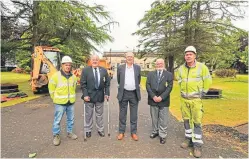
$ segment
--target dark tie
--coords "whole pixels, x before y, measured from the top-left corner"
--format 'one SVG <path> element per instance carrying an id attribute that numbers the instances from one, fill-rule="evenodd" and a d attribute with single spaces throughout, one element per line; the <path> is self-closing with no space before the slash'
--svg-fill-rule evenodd
<path id="1" fill-rule="evenodd" d="M 93 68 L 95 69 L 95 88 L 98 89 L 98 82 L 99 84 L 98 79 L 98 75 L 97 68 Z"/>
<path id="2" fill-rule="evenodd" d="M 161 75 L 161 71 L 159 71 L 158 74 L 158 80 L 159 80 Z"/>

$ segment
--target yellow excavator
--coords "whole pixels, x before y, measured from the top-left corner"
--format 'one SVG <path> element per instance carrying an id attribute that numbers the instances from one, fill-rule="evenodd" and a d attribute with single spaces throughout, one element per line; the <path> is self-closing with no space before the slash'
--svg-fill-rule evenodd
<path id="1" fill-rule="evenodd" d="M 59 49 L 57 48 L 45 46 L 36 46 L 32 55 L 31 66 L 31 85 L 33 93 L 39 93 L 43 91 L 47 92 L 47 88 L 49 80 L 53 74 L 59 70 L 61 65 L 60 63 L 62 56 Z"/>

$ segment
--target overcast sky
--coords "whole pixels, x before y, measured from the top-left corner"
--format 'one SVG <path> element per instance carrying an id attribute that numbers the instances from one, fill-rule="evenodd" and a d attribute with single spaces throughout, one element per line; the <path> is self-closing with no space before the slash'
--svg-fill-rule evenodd
<path id="1" fill-rule="evenodd" d="M 145 11 L 150 9 L 150 4 L 155 0 L 88 0 L 89 2 L 103 5 L 107 8 L 105 9 L 110 12 L 112 17 L 115 21 L 119 22 L 119 26 L 116 25 L 112 30 L 111 34 L 114 38 L 114 42 L 105 44 L 102 48 L 98 47 L 101 52 L 105 51 L 109 51 L 110 49 L 115 50 L 125 51 L 129 50 L 133 50 L 133 48 L 137 50 L 136 46 L 138 43 L 138 38 L 139 37 L 130 35 L 138 29 L 137 22 L 142 18 L 145 13 Z"/>
<path id="2" fill-rule="evenodd" d="M 89 4 L 94 4 L 92 3 L 100 4 L 105 6 L 107 11 L 109 11 L 113 20 L 119 22 L 119 26 L 116 25 L 111 31 L 111 35 L 114 39 L 114 42 L 110 42 L 102 46 L 96 46 L 102 53 L 105 51 L 109 51 L 110 49 L 115 50 L 125 51 L 134 49 L 137 50 L 136 46 L 138 45 L 138 38 L 139 37 L 130 35 L 137 30 L 140 28 L 137 26 L 137 22 L 142 18 L 145 13 L 145 11 L 149 11 L 151 3 L 155 0 L 84 0 Z M 247 15 L 246 19 L 237 21 L 238 22 L 234 22 L 234 25 L 241 28 L 246 30 L 249 31 L 249 21 L 248 16 L 249 16 L 247 11 Z M 11 0 L 3 0 L 6 5 Z"/>
<path id="3" fill-rule="evenodd" d="M 137 50 L 136 46 L 138 43 L 138 38 L 139 37 L 130 35 L 137 30 L 139 29 L 137 25 L 137 23 L 143 16 L 145 12 L 146 11 L 150 9 L 150 4 L 155 0 L 87 0 L 88 2 L 93 3 L 100 4 L 106 6 L 106 10 L 108 10 L 111 14 L 114 20 L 119 22 L 119 26 L 117 26 L 113 29 L 112 30 L 111 34 L 114 38 L 114 42 L 103 45 L 103 47 L 98 47 L 101 52 L 110 50 L 110 48 L 113 50 L 132 50 L 133 48 Z M 248 31 L 249 31 L 248 11 L 247 13 L 247 17 L 245 20 L 241 20 L 236 22 L 234 22 L 235 26 L 239 27 Z"/>

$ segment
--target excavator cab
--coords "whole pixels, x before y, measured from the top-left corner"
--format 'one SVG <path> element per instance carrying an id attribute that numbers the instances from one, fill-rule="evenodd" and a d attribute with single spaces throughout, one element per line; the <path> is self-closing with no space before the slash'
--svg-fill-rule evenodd
<path id="1" fill-rule="evenodd" d="M 60 63 L 61 61 L 61 57 L 62 59 L 61 54 L 62 53 L 55 51 L 51 51 L 45 50 L 44 53 L 45 57 L 50 61 L 57 70 L 61 69 L 60 68 L 61 63 Z"/>

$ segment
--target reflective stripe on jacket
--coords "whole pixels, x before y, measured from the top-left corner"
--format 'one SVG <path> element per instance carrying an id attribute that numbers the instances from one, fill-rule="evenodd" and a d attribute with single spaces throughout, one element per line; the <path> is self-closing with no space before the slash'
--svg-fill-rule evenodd
<path id="1" fill-rule="evenodd" d="M 181 66 L 180 67 L 177 72 L 176 77 L 180 86 L 181 96 L 184 98 L 199 98 L 201 97 L 203 92 L 207 93 L 211 84 L 212 84 L 212 79 L 208 69 L 207 66 L 197 61 L 194 67 L 187 67 L 186 64 L 185 64 Z"/>
<path id="2" fill-rule="evenodd" d="M 77 79 L 75 75 L 70 76 L 68 79 L 62 75 L 60 71 L 59 71 L 53 75 L 50 80 L 48 86 L 50 95 L 53 101 L 53 103 L 58 104 L 65 104 L 69 102 L 71 103 L 75 103 L 76 97 L 76 89 Z"/>

